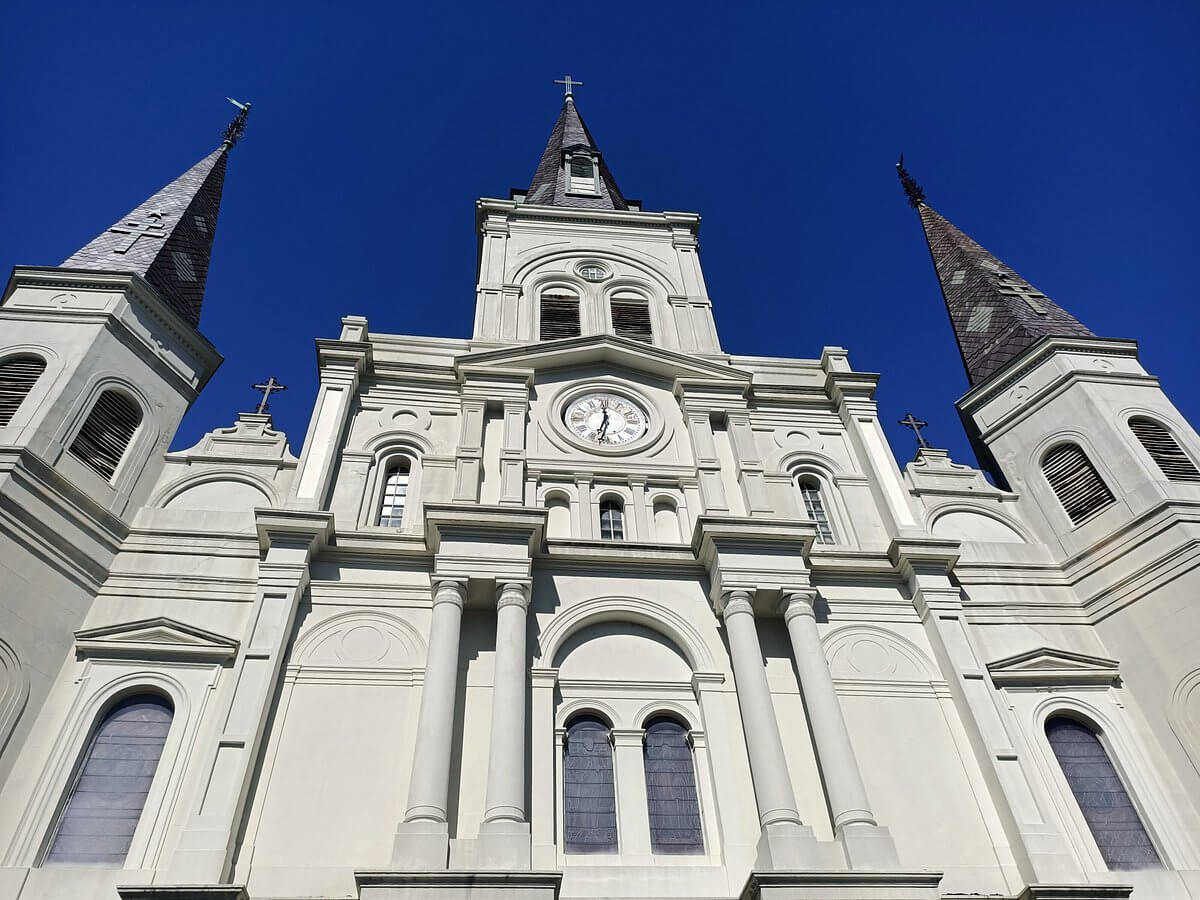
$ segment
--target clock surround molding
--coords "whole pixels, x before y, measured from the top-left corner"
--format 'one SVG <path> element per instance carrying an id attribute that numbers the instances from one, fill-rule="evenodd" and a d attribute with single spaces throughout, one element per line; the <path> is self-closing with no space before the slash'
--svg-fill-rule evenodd
<path id="1" fill-rule="evenodd" d="M 614 377 L 600 377 L 567 385 L 551 396 L 549 403 L 549 435 L 557 446 L 565 451 L 581 451 L 603 457 L 619 457 L 657 451 L 666 440 L 669 434 L 665 427 L 666 411 L 646 394 L 627 383 Z M 647 425 L 645 432 L 638 438 L 626 444 L 611 446 L 600 445 L 581 438 L 569 429 L 564 420 L 567 408 L 589 393 L 606 393 L 614 395 L 641 408 L 646 415 Z"/>

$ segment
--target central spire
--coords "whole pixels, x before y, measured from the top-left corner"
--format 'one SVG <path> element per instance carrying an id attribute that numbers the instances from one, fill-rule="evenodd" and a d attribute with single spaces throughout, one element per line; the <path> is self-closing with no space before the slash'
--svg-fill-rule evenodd
<path id="1" fill-rule="evenodd" d="M 572 88 L 583 84 L 568 77 L 555 81 L 566 89 L 562 108 L 525 196 L 525 202 L 530 204 L 615 210 L 625 210 L 631 208 L 616 183 L 591 135 L 578 112 Z"/>

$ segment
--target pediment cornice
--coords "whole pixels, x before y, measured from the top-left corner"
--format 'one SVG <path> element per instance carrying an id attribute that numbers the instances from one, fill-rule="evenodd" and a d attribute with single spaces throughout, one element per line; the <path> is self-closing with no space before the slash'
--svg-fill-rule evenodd
<path id="1" fill-rule="evenodd" d="M 987 668 L 996 686 L 1029 687 L 1080 685 L 1113 685 L 1120 681 L 1119 665 L 1116 660 L 1069 651 L 1043 647 L 988 663 Z"/>
<path id="2" fill-rule="evenodd" d="M 154 618 L 75 631 L 76 652 L 80 657 L 158 659 L 219 662 L 224 662 L 236 656 L 239 645 L 237 640 L 186 624 L 167 617 Z"/>

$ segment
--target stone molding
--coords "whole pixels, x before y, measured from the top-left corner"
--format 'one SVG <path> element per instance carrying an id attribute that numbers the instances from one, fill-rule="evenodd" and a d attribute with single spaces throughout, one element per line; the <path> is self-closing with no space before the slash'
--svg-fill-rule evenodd
<path id="1" fill-rule="evenodd" d="M 834 872 L 781 870 L 767 872 L 757 871 L 751 873 L 739 896 L 741 900 L 858 900 L 869 897 L 873 900 L 940 900 L 938 886 L 942 878 L 942 872 L 930 871 Z"/>
<path id="2" fill-rule="evenodd" d="M 1095 686 L 1118 685 L 1120 681 L 1119 664 L 1116 660 L 1069 651 L 1042 647 L 992 662 L 985 665 L 993 681 L 998 687 L 1033 688 L 1052 686 Z"/>
<path id="3" fill-rule="evenodd" d="M 184 660 L 207 662 L 225 662 L 235 657 L 239 647 L 239 641 L 166 617 L 157 617 L 148 619 L 76 631 L 75 636 L 76 651 L 79 657 Z"/>

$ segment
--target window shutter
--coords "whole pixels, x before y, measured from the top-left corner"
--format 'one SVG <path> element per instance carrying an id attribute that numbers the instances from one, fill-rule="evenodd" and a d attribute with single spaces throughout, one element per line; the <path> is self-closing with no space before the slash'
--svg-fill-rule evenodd
<path id="1" fill-rule="evenodd" d="M 1148 418 L 1138 417 L 1130 420 L 1129 427 L 1169 481 L 1200 482 L 1200 472 L 1175 439 L 1162 424 Z"/>
<path id="2" fill-rule="evenodd" d="M 611 302 L 611 309 L 614 331 L 619 336 L 646 342 L 652 342 L 652 329 L 648 303 L 644 298 L 622 297 L 614 297 Z"/>
<path id="3" fill-rule="evenodd" d="M 141 411 L 132 401 L 117 391 L 107 390 L 101 394 L 71 446 L 69 452 L 107 481 L 111 479 L 141 420 Z"/>
<path id="4" fill-rule="evenodd" d="M 1062 444 L 1047 453 L 1042 462 L 1043 472 L 1071 521 L 1077 525 L 1097 511 L 1114 502 L 1114 497 L 1080 447 L 1073 444 Z"/>
<path id="5" fill-rule="evenodd" d="M 540 340 L 550 340 L 580 336 L 581 331 L 578 297 L 564 293 L 542 294 L 540 314 Z"/>
<path id="6" fill-rule="evenodd" d="M 45 368 L 45 363 L 42 359 L 32 356 L 19 356 L 4 360 L 0 365 L 0 427 L 8 425 L 11 421 L 24 398 L 28 395 Z"/>

